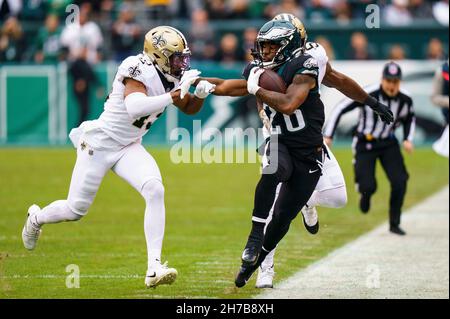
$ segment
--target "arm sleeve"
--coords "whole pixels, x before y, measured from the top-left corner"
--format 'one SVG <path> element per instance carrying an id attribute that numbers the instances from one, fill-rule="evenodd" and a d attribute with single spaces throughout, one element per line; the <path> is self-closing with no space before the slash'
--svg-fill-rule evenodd
<path id="1" fill-rule="evenodd" d="M 406 141 L 407 140 L 411 142 L 413 141 L 415 132 L 416 120 L 415 114 L 412 101 L 408 104 L 408 112 L 407 116 L 403 121 L 404 140 Z"/>
<path id="2" fill-rule="evenodd" d="M 441 74 L 442 72 L 442 68 L 439 68 L 436 72 L 433 81 L 432 88 L 432 92 L 431 99 L 432 103 L 442 108 L 449 108 L 449 96 L 442 95 L 443 79 Z"/>
<path id="3" fill-rule="evenodd" d="M 362 107 L 362 103 L 356 102 L 348 98 L 346 98 L 340 103 L 335 107 L 328 121 L 324 131 L 324 136 L 327 137 L 333 138 L 334 135 L 337 127 L 341 118 L 345 113 L 349 112 L 358 107 Z"/>
<path id="4" fill-rule="evenodd" d="M 173 100 L 170 93 L 167 93 L 162 95 L 149 97 L 143 93 L 139 92 L 135 92 L 128 95 L 124 100 L 127 111 L 131 118 L 136 119 L 155 113 L 163 111 L 167 106 L 173 103 Z"/>

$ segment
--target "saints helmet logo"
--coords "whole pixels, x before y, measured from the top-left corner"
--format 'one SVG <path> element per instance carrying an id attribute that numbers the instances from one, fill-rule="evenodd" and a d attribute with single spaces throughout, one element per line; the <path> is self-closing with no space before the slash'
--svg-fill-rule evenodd
<path id="1" fill-rule="evenodd" d="M 152 42 L 153 46 L 157 49 L 159 49 L 166 45 L 167 43 L 167 42 L 164 38 L 162 33 L 161 35 L 153 37 Z"/>

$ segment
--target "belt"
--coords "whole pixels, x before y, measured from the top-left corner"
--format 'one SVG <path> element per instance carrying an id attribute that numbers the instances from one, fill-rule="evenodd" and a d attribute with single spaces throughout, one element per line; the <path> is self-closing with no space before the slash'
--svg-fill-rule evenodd
<path id="1" fill-rule="evenodd" d="M 372 142 L 387 141 L 392 139 L 393 137 L 394 136 L 390 136 L 386 138 L 376 138 L 371 134 L 357 134 L 357 138 L 361 141 L 368 142 Z"/>

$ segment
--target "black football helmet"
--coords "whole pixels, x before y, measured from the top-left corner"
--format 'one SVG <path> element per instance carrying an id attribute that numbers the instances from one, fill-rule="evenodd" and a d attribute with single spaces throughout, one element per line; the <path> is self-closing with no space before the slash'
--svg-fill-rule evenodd
<path id="1" fill-rule="evenodd" d="M 253 55 L 256 61 L 261 67 L 273 69 L 280 66 L 295 57 L 297 54 L 301 53 L 301 36 L 296 27 L 291 22 L 282 20 L 272 20 L 263 25 L 263 27 L 259 30 L 256 41 L 255 48 Z M 278 44 L 280 47 L 272 61 L 263 62 L 262 55 L 262 43 L 266 42 Z"/>

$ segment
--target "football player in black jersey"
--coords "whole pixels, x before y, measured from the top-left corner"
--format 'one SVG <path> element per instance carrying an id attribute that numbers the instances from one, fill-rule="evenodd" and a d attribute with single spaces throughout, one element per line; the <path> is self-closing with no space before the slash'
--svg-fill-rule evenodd
<path id="1" fill-rule="evenodd" d="M 290 63 L 287 69 L 285 64 L 294 58 L 298 58 L 303 53 L 306 42 L 306 36 L 301 36 L 299 42 L 297 37 L 288 36 L 295 40 L 286 46 L 286 39 L 283 39 L 283 32 L 281 32 L 279 42 L 276 39 L 272 45 L 266 47 L 265 54 L 263 48 L 268 41 L 258 42 L 257 58 L 265 68 L 275 68 L 286 77 L 290 77 L 294 78 L 294 73 L 297 66 L 302 68 L 305 65 L 295 65 L 295 63 Z M 289 132 L 289 129 L 294 132 L 285 137 L 285 142 L 289 143 L 297 130 L 301 131 L 303 125 L 309 124 L 307 130 L 300 133 L 307 143 L 312 143 L 321 144 L 318 139 L 314 142 L 314 138 L 321 130 L 321 125 L 316 125 L 315 134 L 311 134 L 314 130 L 314 125 L 304 122 L 303 115 L 299 110 L 290 110 L 294 113 L 289 115 L 278 112 L 274 109 L 266 106 L 265 110 L 262 110 L 263 117 L 268 118 L 267 115 L 271 116 L 272 124 L 279 123 L 279 128 Z M 328 72 L 330 68 L 327 65 L 327 71 L 325 76 L 329 79 L 327 86 L 334 87 L 341 91 L 348 96 L 362 102 L 367 99 L 367 95 L 356 82 L 342 74 L 333 70 L 338 75 L 332 76 L 332 72 Z M 217 85 L 214 94 L 217 95 L 240 96 L 248 94 L 247 89 L 247 82 L 244 80 L 230 80 L 214 79 L 208 78 L 206 80 Z M 267 218 L 267 214 L 261 214 L 261 210 L 257 207 L 266 206 L 265 202 L 260 204 L 255 201 L 255 207 L 253 219 L 254 229 L 259 231 L 253 231 L 249 238 L 249 241 L 246 247 L 250 248 L 251 244 L 258 241 L 262 223 Z M 392 115 L 389 110 L 383 105 L 376 104 L 373 108 L 378 111 L 383 121 L 390 122 Z M 302 60 L 310 70 L 306 69 L 302 72 L 317 73 L 317 67 L 311 67 L 314 60 L 309 57 Z M 280 160 L 282 164 L 278 173 L 279 180 L 283 180 L 284 166 L 290 166 L 282 156 Z M 259 64 L 253 63 L 248 66 L 244 72 L 244 76 L 249 77 L 251 68 Z M 313 120 L 308 122 L 317 123 L 317 115 L 308 111 L 308 116 Z M 266 33 L 266 37 L 272 37 L 276 29 L 261 30 Z M 301 149 L 302 141 L 296 144 L 294 139 L 294 149 Z M 248 253 L 253 249 L 246 249 L 244 252 L 244 260 L 248 259 Z M 269 55 L 271 46 L 276 51 L 273 57 Z M 314 90 L 318 99 L 318 86 L 316 81 Z M 270 195 L 268 199 L 273 205 L 273 199 Z M 257 190 L 263 188 L 259 182 Z M 295 108 L 299 105 L 294 105 L 289 106 Z M 265 124 L 271 123 L 269 119 Z M 295 62 L 300 63 L 299 58 Z M 258 252 L 258 248 L 252 250 Z M 280 154 L 284 154 L 281 149 Z"/>
<path id="2" fill-rule="evenodd" d="M 279 93 L 259 87 L 259 78 L 265 69 L 251 64 L 243 73 L 246 78 L 248 92 L 256 96 L 258 101 L 263 104 L 264 111 L 272 124 L 272 137 L 266 148 L 267 161 L 260 180 L 256 188 L 253 216 L 253 226 L 242 256 L 242 264 L 235 281 L 237 287 L 244 286 L 252 274 L 270 251 L 275 247 L 288 231 L 291 222 L 306 203 L 312 194 L 320 177 L 324 158 L 322 129 L 325 117 L 323 104 L 320 99 L 318 81 L 319 74 L 317 61 L 309 55 L 301 52 L 301 36 L 293 24 L 287 21 L 270 21 L 261 28 L 258 34 L 256 45 L 256 52 L 262 67 L 269 67 L 280 75 L 287 85 L 286 93 Z M 283 182 L 278 198 L 275 203 L 273 217 L 264 234 L 265 221 L 274 202 L 276 188 L 279 182 Z"/>

